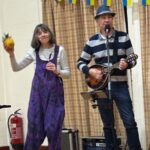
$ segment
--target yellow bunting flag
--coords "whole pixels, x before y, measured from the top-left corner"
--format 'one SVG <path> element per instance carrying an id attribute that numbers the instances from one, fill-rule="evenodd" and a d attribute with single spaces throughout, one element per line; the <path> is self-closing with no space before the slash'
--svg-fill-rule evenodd
<path id="1" fill-rule="evenodd" d="M 150 0 L 147 0 L 147 3 L 145 4 L 150 5 Z"/>
<path id="2" fill-rule="evenodd" d="M 95 0 L 91 0 L 91 5 L 94 6 L 95 4 Z"/>
<path id="3" fill-rule="evenodd" d="M 128 6 L 132 7 L 133 5 L 133 0 L 128 0 Z"/>
<path id="4" fill-rule="evenodd" d="M 107 0 L 107 6 L 112 6 L 112 0 Z"/>

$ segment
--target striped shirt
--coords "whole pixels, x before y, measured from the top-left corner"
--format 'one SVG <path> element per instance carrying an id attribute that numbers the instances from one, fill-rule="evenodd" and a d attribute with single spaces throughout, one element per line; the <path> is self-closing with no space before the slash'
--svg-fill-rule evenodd
<path id="1" fill-rule="evenodd" d="M 129 55 L 133 53 L 133 48 L 129 37 L 127 33 L 115 30 L 112 35 L 108 40 L 109 44 L 109 49 L 108 48 L 106 45 L 106 37 L 105 37 L 101 34 L 100 33 L 93 36 L 92 36 L 86 44 L 84 48 L 78 61 L 78 66 L 77 64 L 78 69 L 84 73 L 85 74 L 89 74 L 89 67 L 88 65 L 92 59 L 93 57 L 96 65 L 97 64 L 108 66 L 108 50 L 109 50 L 110 60 L 110 65 L 112 65 L 120 61 L 121 58 L 125 58 L 126 59 Z M 114 68 L 112 73 L 111 80 L 114 81 L 127 81 L 127 70 L 119 70 L 118 68 Z M 132 60 L 131 62 L 128 62 L 128 69 L 129 69 L 136 65 L 136 60 Z"/>

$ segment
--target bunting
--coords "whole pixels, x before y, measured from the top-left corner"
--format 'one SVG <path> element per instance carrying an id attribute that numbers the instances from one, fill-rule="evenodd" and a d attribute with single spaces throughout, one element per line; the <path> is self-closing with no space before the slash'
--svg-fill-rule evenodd
<path id="1" fill-rule="evenodd" d="M 107 6 L 111 6 L 112 4 L 112 0 L 103 0 L 103 4 Z"/>
<path id="2" fill-rule="evenodd" d="M 128 7 L 126 6 L 132 7 L 133 5 L 133 1 L 135 0 L 122 0 L 123 2 L 123 6 L 125 6 Z M 87 5 L 94 6 L 95 6 L 96 2 L 96 0 L 86 0 Z M 103 0 L 103 5 L 110 6 L 112 6 L 112 0 Z M 142 0 L 142 5 L 145 6 L 150 6 L 150 0 Z M 67 0 L 69 4 L 76 4 L 77 2 L 77 0 Z M 58 3 L 60 3 L 65 0 L 54 0 Z"/>
<path id="3" fill-rule="evenodd" d="M 150 0 L 142 0 L 142 4 L 143 6 L 150 5 Z"/>
<path id="4" fill-rule="evenodd" d="M 133 5 L 133 0 L 123 0 L 123 4 L 124 6 L 128 6 L 132 7 Z"/>
<path id="5" fill-rule="evenodd" d="M 71 4 L 76 4 L 77 2 L 77 0 L 68 0 L 68 3 Z"/>
<path id="6" fill-rule="evenodd" d="M 95 4 L 95 0 L 86 0 L 88 6 L 89 5 L 94 6 Z"/>

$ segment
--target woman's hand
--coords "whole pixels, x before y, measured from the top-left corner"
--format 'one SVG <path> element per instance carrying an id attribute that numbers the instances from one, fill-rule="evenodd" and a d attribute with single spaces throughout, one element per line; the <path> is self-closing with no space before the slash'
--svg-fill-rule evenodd
<path id="1" fill-rule="evenodd" d="M 48 62 L 46 65 L 46 69 L 53 72 L 54 74 L 59 75 L 60 75 L 60 73 L 57 69 L 56 65 L 54 63 Z"/>
<path id="2" fill-rule="evenodd" d="M 11 39 L 13 38 L 8 35 L 10 34 L 4 34 L 3 38 L 2 36 L 3 42 L 3 46 L 6 51 L 7 52 L 11 55 L 14 54 L 14 49 L 15 43 L 13 39 Z"/>
<path id="3" fill-rule="evenodd" d="M 5 50 L 10 56 L 14 55 L 14 47 L 11 47 L 7 46 L 4 42 L 3 46 Z"/>

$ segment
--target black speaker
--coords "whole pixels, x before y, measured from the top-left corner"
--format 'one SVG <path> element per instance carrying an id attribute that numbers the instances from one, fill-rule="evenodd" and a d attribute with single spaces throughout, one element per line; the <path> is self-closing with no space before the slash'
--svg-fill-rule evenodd
<path id="1" fill-rule="evenodd" d="M 62 129 L 61 138 L 61 140 L 62 150 L 79 150 L 79 131 L 76 129 Z"/>
<path id="2" fill-rule="evenodd" d="M 82 146 L 83 150 L 106 150 L 106 145 L 105 138 L 103 137 L 84 137 L 86 138 L 82 138 Z M 117 139 L 118 145 L 121 145 L 121 139 L 119 136 Z"/>

